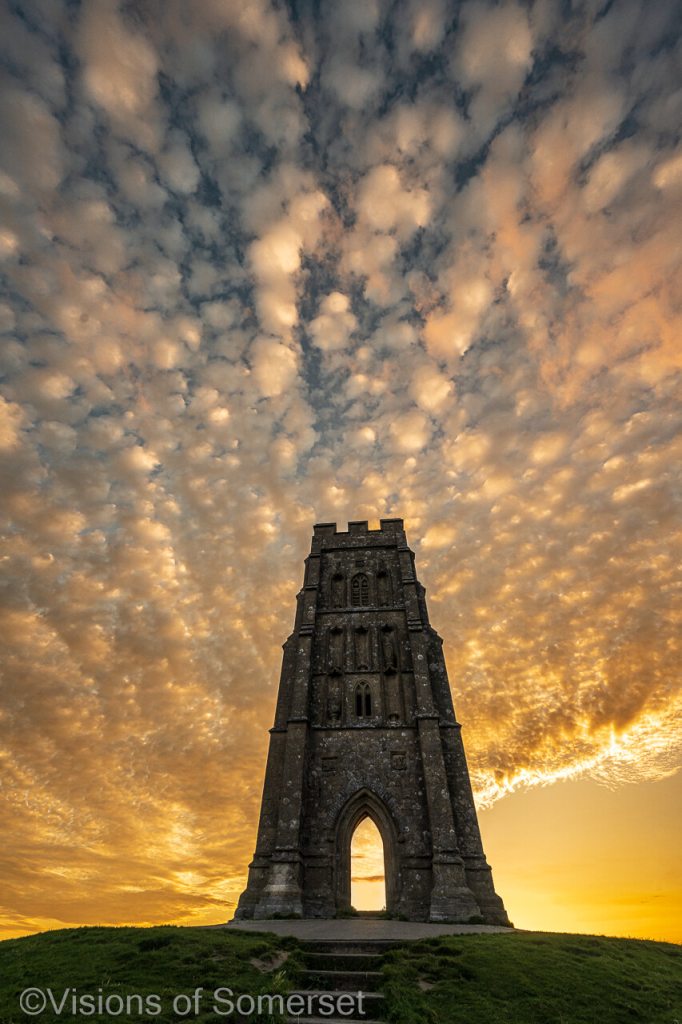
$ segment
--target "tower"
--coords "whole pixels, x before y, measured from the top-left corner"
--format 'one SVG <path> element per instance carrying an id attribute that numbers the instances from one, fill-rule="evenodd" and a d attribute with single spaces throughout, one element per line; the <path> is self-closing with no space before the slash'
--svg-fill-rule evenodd
<path id="1" fill-rule="evenodd" d="M 402 519 L 385 519 L 378 530 L 369 530 L 367 522 L 349 522 L 347 532 L 337 531 L 336 524 L 316 524 L 297 606 L 294 630 L 285 645 L 275 720 L 271 733 L 256 849 L 235 918 L 267 918 L 277 914 L 330 918 L 350 903 L 350 845 L 355 828 L 367 815 L 376 824 L 384 845 L 387 910 L 416 921 L 465 921 L 481 917 L 489 924 L 509 924 L 483 851 L 459 724 L 455 718 L 440 637 L 429 624 L 424 589 L 416 578 L 414 555 L 407 545 Z"/>

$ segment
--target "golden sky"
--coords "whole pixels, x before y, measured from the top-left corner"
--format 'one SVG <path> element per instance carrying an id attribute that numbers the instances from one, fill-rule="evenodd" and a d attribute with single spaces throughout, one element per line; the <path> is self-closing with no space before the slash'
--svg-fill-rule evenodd
<path id="1" fill-rule="evenodd" d="M 146 2 L 28 0 L 2 15 L 3 74 L 0 104 L 0 252 L 7 289 L 0 308 L 0 587 L 3 937 L 63 925 L 221 921 L 230 917 L 251 857 L 281 658 L 314 522 L 403 517 L 435 626 L 441 633 L 496 885 L 518 926 L 682 938 L 679 816 L 682 762 L 681 561 L 682 95 L 682 54 L 675 2 L 440 2 L 209 0 Z"/>

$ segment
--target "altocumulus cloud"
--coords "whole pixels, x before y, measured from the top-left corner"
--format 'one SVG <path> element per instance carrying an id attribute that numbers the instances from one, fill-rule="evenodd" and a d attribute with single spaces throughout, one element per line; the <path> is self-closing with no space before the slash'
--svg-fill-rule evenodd
<path id="1" fill-rule="evenodd" d="M 491 802 L 511 788 L 589 771 L 610 782 L 662 777 L 680 765 L 680 339 L 682 166 L 679 13 L 674 2 L 612 4 L 381 2 L 267 4 L 266 0 L 63 4 L 31 0 L 6 5 L 2 27 L 1 171 L 3 299 L 0 380 L 3 839 L 5 928 L 15 932 L 59 922 L 184 920 L 228 916 L 250 856 L 279 663 L 313 521 L 403 515 L 447 655 L 480 800 Z"/>

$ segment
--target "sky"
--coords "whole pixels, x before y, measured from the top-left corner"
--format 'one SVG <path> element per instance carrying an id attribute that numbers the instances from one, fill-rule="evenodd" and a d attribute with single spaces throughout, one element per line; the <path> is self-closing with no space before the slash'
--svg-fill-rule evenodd
<path id="1" fill-rule="evenodd" d="M 291 1 L 9 0 L 1 16 L 0 253 L 5 290 L 0 309 L 0 545 L 2 937 L 79 924 L 205 923 L 230 919 L 251 859 L 281 659 L 314 522 L 402 517 L 446 657 L 493 875 L 517 926 L 682 939 L 678 809 L 682 802 L 681 525 L 682 327 L 682 23 L 676 2 Z"/>

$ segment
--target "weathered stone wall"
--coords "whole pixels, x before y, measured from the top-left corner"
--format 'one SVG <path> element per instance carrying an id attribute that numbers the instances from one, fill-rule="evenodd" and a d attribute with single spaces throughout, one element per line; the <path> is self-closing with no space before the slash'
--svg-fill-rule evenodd
<path id="1" fill-rule="evenodd" d="M 414 920 L 463 920 L 479 915 L 496 924 L 507 920 L 483 853 L 459 726 L 455 718 L 440 637 L 429 625 L 424 589 L 416 579 L 413 554 L 408 548 L 401 520 L 382 520 L 381 530 L 368 530 L 367 523 L 350 523 L 348 532 L 338 532 L 334 523 L 316 526 L 302 590 L 298 595 L 294 632 L 284 646 L 282 674 L 266 774 L 256 852 L 237 917 L 267 917 L 275 912 L 330 917 L 350 902 L 350 840 L 359 821 L 370 815 L 383 837 L 386 864 L 388 909 Z"/>

